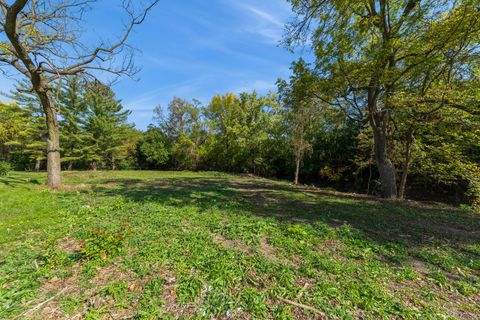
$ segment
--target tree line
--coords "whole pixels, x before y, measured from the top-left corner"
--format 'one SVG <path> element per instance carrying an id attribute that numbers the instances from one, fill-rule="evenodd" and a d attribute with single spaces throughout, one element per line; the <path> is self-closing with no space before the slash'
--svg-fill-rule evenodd
<path id="1" fill-rule="evenodd" d="M 79 9 L 85 4 L 73 0 L 46 7 L 43 1 L 16 0 L 10 5 L 0 1 L 0 27 L 7 40 L 0 43 L 0 62 L 22 74 L 27 81 L 13 94 L 20 105 L 4 107 L 2 118 L 24 117 L 25 128 L 2 130 L 2 153 L 4 158 L 35 159 L 36 168 L 46 156 L 49 185 L 53 188 L 60 186 L 60 166 L 84 168 L 118 168 L 122 167 L 218 170 L 233 172 L 247 172 L 267 176 L 290 177 L 295 181 L 335 184 L 339 187 L 379 194 L 385 198 L 402 198 L 406 195 L 428 195 L 478 205 L 480 190 L 479 118 L 480 114 L 480 5 L 478 0 L 407 0 L 378 0 L 364 1 L 342 0 L 289 0 L 295 18 L 287 25 L 283 45 L 293 51 L 300 47 L 310 49 L 315 58 L 309 64 L 301 59 L 292 63 L 292 77 L 277 81 L 278 92 L 262 96 L 256 93 L 226 94 L 213 97 L 208 104 L 176 98 L 165 108 L 155 109 L 156 123 L 142 133 L 127 124 L 125 112 L 111 90 L 96 79 L 98 70 L 118 75 L 134 73 L 131 56 L 125 56 L 119 65 L 114 63 L 115 57 L 129 48 L 125 42 L 133 27 L 143 22 L 147 13 L 159 1 L 150 1 L 147 6 L 135 9 L 131 1 L 123 2 L 129 21 L 122 37 L 111 46 L 100 45 L 86 54 L 79 34 L 72 32 L 71 21 L 82 22 Z M 37 103 L 29 102 L 32 97 L 25 93 L 34 93 Z M 72 57 L 68 52 L 77 52 L 80 56 Z M 8 132 L 23 132 L 20 137 Z M 42 140 L 47 142 L 46 153 Z"/>
<path id="2" fill-rule="evenodd" d="M 77 77 L 68 77 L 55 95 L 56 105 L 60 106 L 59 117 L 62 163 L 63 170 L 134 169 L 211 170 L 290 179 L 295 183 L 309 183 L 371 194 L 381 194 L 382 186 L 375 156 L 374 134 L 369 122 L 310 94 L 316 90 L 318 79 L 307 63 L 301 60 L 292 63 L 292 76 L 288 79 L 279 79 L 277 92 L 261 95 L 255 92 L 231 93 L 215 96 L 205 105 L 195 99 L 191 101 L 176 97 L 166 106 L 159 106 L 154 109 L 154 122 L 144 131 L 138 130 L 126 121 L 130 111 L 124 109 L 111 88 L 96 81 L 89 82 Z M 469 113 L 453 107 L 446 107 L 431 115 L 428 121 L 416 123 L 413 138 L 411 121 L 398 121 L 389 134 L 389 145 L 392 164 L 397 168 L 398 187 L 402 194 L 424 199 L 439 199 L 457 203 L 475 204 L 479 196 L 480 136 L 477 119 Z M 26 89 L 23 82 L 9 96 L 18 102 L 3 105 L 0 112 L 1 123 L 0 150 L 2 159 L 10 162 L 18 170 L 40 170 L 46 167 L 45 123 L 38 98 Z"/>
<path id="3" fill-rule="evenodd" d="M 99 40 L 97 44 L 86 43 L 84 35 L 85 13 L 91 10 L 98 0 L 69 0 L 65 1 L 35 0 L 16 0 L 8 3 L 2 0 L 0 4 L 0 71 L 5 75 L 13 73 L 27 81 L 31 91 L 38 97 L 45 119 L 47 131 L 44 137 L 47 144 L 47 182 L 50 188 L 57 189 L 61 186 L 61 176 L 60 137 L 58 117 L 59 108 L 54 101 L 55 88 L 63 78 L 76 75 L 96 79 L 102 75 L 125 76 L 133 76 L 138 70 L 133 63 L 134 49 L 126 42 L 135 27 L 142 24 L 148 14 L 160 0 L 142 1 L 125 0 L 120 2 L 121 10 L 123 14 L 124 27 L 115 41 Z"/>
<path id="4" fill-rule="evenodd" d="M 126 121 L 130 111 L 124 109 L 111 88 L 97 81 L 86 82 L 77 77 L 68 77 L 61 83 L 52 99 L 58 107 L 62 163 L 65 169 L 70 170 L 77 168 L 89 168 L 95 171 L 99 165 L 103 168 L 117 169 L 117 165 L 129 157 L 129 153 L 133 152 L 134 146 L 129 145 L 134 135 L 139 133 Z M 47 150 L 45 139 L 47 132 L 46 122 L 41 103 L 36 95 L 31 92 L 27 82 L 20 82 L 15 90 L 7 96 L 17 102 L 8 104 L 3 103 L 0 112 L 2 131 L 0 147 L 1 158 L 12 163 L 19 170 L 28 170 L 33 169 L 37 171 L 46 168 Z"/>

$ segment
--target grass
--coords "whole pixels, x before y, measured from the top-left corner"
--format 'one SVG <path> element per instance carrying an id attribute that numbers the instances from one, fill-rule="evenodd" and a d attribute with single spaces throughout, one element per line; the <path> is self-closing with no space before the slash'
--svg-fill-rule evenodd
<path id="1" fill-rule="evenodd" d="M 0 319 L 53 319 L 78 318 L 93 319 L 207 319 L 218 318 L 245 319 L 319 319 L 396 318 L 411 319 L 478 319 L 480 312 L 480 215 L 448 207 L 411 202 L 392 202 L 304 187 L 295 187 L 285 182 L 216 173 L 126 171 L 122 172 L 64 172 L 64 188 L 53 193 L 44 187 L 44 174 L 18 173 L 0 179 Z"/>

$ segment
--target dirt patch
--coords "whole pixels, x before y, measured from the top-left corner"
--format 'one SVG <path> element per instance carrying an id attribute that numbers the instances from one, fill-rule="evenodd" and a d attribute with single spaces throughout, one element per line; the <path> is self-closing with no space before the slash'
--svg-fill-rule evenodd
<path id="1" fill-rule="evenodd" d="M 71 268 L 72 274 L 70 277 L 64 278 L 60 278 L 56 276 L 49 279 L 42 278 L 38 278 L 37 281 L 41 283 L 40 291 L 45 292 L 51 292 L 55 293 L 67 288 L 67 290 L 73 289 L 73 288 L 77 281 L 80 277 L 79 271 L 81 267 L 79 263 L 77 263 Z"/>
<path id="2" fill-rule="evenodd" d="M 261 239 L 260 237 L 259 245 L 260 251 L 263 255 L 271 260 L 278 261 L 279 261 L 278 257 L 277 256 L 277 250 L 270 245 L 267 240 L 266 237 L 262 237 Z"/>
<path id="3" fill-rule="evenodd" d="M 435 228 L 441 231 L 442 234 L 444 234 L 452 236 L 452 237 L 464 239 L 465 238 L 469 238 L 473 241 L 477 242 L 480 241 L 480 232 L 479 230 L 472 230 L 464 228 L 461 228 L 464 226 L 454 226 L 443 223 L 442 224 L 438 223 L 440 224 L 435 225 Z M 475 228 L 473 222 L 471 228 Z"/>
<path id="4" fill-rule="evenodd" d="M 228 249 L 232 249 L 248 254 L 254 254 L 254 252 L 251 247 L 247 245 L 240 240 L 234 240 L 228 239 L 224 237 L 221 235 L 216 234 L 212 236 L 214 241 L 215 242 L 219 244 L 223 247 Z"/>
<path id="5" fill-rule="evenodd" d="M 103 308 L 110 310 L 110 316 L 115 319 L 132 317 L 137 304 L 133 304 L 126 308 L 116 308 L 114 299 L 110 297 L 104 297 L 101 291 L 109 284 L 116 281 L 124 281 L 130 284 L 136 283 L 135 276 L 133 273 L 126 273 L 115 263 L 106 267 L 98 268 L 95 277 L 86 281 L 81 282 L 81 265 L 77 264 L 72 267 L 71 271 L 73 274 L 69 277 L 62 279 L 55 276 L 49 279 L 39 278 L 38 281 L 43 285 L 40 287 L 41 297 L 32 303 L 29 307 L 19 318 L 56 319 L 80 319 L 84 317 L 88 309 L 98 309 Z M 77 310 L 71 315 L 66 314 L 62 309 L 59 300 L 64 297 L 71 297 L 73 298 L 86 297 L 82 310 Z M 130 289 L 137 290 L 143 290 L 141 286 L 130 285 Z M 71 250 L 73 241 L 65 241 L 68 245 L 67 250 Z"/>
<path id="6" fill-rule="evenodd" d="M 287 259 L 286 259 L 279 257 L 279 253 L 278 249 L 270 245 L 266 237 L 261 237 L 259 240 L 259 249 L 261 254 L 271 260 L 278 263 L 287 264 L 293 264 L 297 265 L 302 262 L 301 261 L 299 257 L 297 257 L 296 261 L 293 262 Z"/>
<path id="7" fill-rule="evenodd" d="M 28 310 L 18 316 L 17 319 L 35 318 L 42 319 L 65 319 L 69 318 L 60 307 L 59 301 L 57 300 L 63 296 L 71 294 L 76 291 L 76 284 L 80 277 L 78 272 L 80 268 L 80 264 L 75 264 L 72 268 L 73 275 L 67 278 L 60 278 L 55 276 L 49 279 L 41 278 L 36 279 L 43 285 L 40 287 L 41 297 L 28 305 Z M 37 317 L 33 316 L 35 315 L 40 315 Z"/>
<path id="8" fill-rule="evenodd" d="M 340 250 L 345 248 L 345 246 L 344 244 L 330 239 L 327 239 L 319 245 L 319 247 L 328 248 L 326 249 L 335 250 Z"/>
<path id="9" fill-rule="evenodd" d="M 184 318 L 182 317 L 190 318 L 196 315 L 199 307 L 203 302 L 204 290 L 202 290 L 201 296 L 197 298 L 195 302 L 183 305 L 180 305 L 177 300 L 177 294 L 176 290 L 177 282 L 176 276 L 174 272 L 168 269 L 163 269 L 157 274 L 164 280 L 163 291 L 160 298 L 163 303 L 162 309 L 171 314 L 175 315 L 176 318 Z"/>
<path id="10" fill-rule="evenodd" d="M 66 237 L 58 241 L 58 247 L 63 251 L 70 254 L 82 252 L 80 251 L 83 249 L 84 245 L 83 241 L 80 241 L 74 238 L 70 237 Z"/>
<path id="11" fill-rule="evenodd" d="M 279 199 L 270 193 L 260 189 L 258 190 L 242 190 L 236 189 L 234 190 L 239 191 L 242 193 L 236 197 L 238 201 L 244 203 L 253 205 L 257 207 L 261 207 L 267 205 L 277 205 L 281 202 Z"/>
<path id="12" fill-rule="evenodd" d="M 249 255 L 253 255 L 257 252 L 240 240 L 233 240 L 225 238 L 221 235 L 216 234 L 212 236 L 214 241 L 219 244 L 223 247 L 229 249 L 233 249 Z M 266 237 L 261 237 L 259 240 L 259 244 L 258 249 L 259 253 L 264 256 L 268 259 L 277 263 L 292 264 L 292 262 L 286 259 L 278 258 L 278 250 L 269 244 Z"/>
<path id="13" fill-rule="evenodd" d="M 423 275 L 425 275 L 429 273 L 429 271 L 428 264 L 420 260 L 413 258 L 411 258 L 405 262 L 405 266 L 406 265 L 411 268 L 417 273 Z"/>
<path id="14" fill-rule="evenodd" d="M 160 272 L 160 276 L 165 280 L 163 291 L 161 296 L 161 300 L 165 303 L 164 309 L 168 312 L 177 313 L 179 309 L 176 299 L 177 298 L 177 294 L 175 290 L 176 284 L 176 276 L 171 270 L 165 269 Z"/>
<path id="15" fill-rule="evenodd" d="M 442 291 L 442 289 L 422 279 L 415 279 L 415 280 L 399 282 L 389 282 L 388 289 L 400 296 L 404 305 L 409 308 L 417 308 L 423 304 L 427 304 L 432 305 L 451 317 L 457 319 L 474 320 L 478 319 L 478 306 L 480 301 L 480 297 L 478 294 L 468 297 L 460 294 L 454 291 Z M 434 296 L 434 300 L 425 300 L 424 293 L 425 295 L 426 290 Z"/>

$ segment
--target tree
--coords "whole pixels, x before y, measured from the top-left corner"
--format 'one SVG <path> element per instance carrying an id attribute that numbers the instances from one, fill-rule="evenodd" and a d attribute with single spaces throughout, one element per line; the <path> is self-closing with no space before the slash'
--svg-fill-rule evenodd
<path id="1" fill-rule="evenodd" d="M 238 137 L 241 143 L 238 152 L 239 165 L 244 168 L 243 170 L 254 174 L 265 175 L 271 175 L 272 170 L 271 166 L 267 161 L 270 157 L 267 152 L 273 152 L 274 148 L 268 145 L 274 143 L 275 125 L 280 123 L 276 122 L 281 115 L 280 106 L 278 102 L 278 96 L 271 93 L 263 96 L 254 91 L 250 93 L 244 92 L 239 95 L 238 100 L 242 114 L 237 125 L 241 128 Z"/>
<path id="2" fill-rule="evenodd" d="M 128 126 L 126 122 L 129 114 L 132 113 L 128 110 L 124 110 L 119 100 L 116 99 L 113 91 L 107 86 L 97 81 L 88 84 L 85 94 L 85 100 L 87 109 L 84 121 L 84 128 L 87 133 L 88 148 L 85 151 L 86 158 L 90 162 L 92 170 L 96 170 L 98 166 L 98 162 L 108 163 L 113 171 L 116 169 L 116 163 L 125 156 L 124 148 L 123 144 L 126 136 Z"/>
<path id="3" fill-rule="evenodd" d="M 198 146 L 191 138 L 184 133 L 181 133 L 177 139 L 173 144 L 171 150 L 171 155 L 173 159 L 174 163 L 176 169 L 185 170 L 197 170 L 200 159 L 199 160 L 200 156 Z"/>
<path id="4" fill-rule="evenodd" d="M 74 161 L 80 160 L 83 157 L 86 145 L 86 135 L 81 125 L 82 118 L 86 112 L 86 102 L 83 96 L 85 91 L 82 81 L 78 76 L 69 76 L 71 77 L 66 77 L 58 95 L 61 116 L 59 121 L 61 137 L 60 141 L 62 145 L 62 161 L 68 162 L 67 170 L 72 170 Z"/>
<path id="5" fill-rule="evenodd" d="M 10 5 L 4 0 L 0 0 L 0 34 L 5 35 L 5 40 L 0 39 L 0 67 L 5 73 L 7 67 L 14 70 L 30 81 L 32 90 L 39 98 L 45 115 L 47 132 L 46 138 L 47 144 L 47 161 L 48 185 L 53 189 L 57 189 L 61 183 L 61 176 L 59 126 L 57 117 L 59 110 L 53 98 L 52 87 L 57 80 L 68 75 L 92 75 L 97 71 L 105 71 L 119 75 L 136 73 L 132 63 L 131 54 L 126 56 L 118 66 L 115 62 L 115 57 L 129 49 L 125 42 L 135 26 L 141 24 L 150 10 L 160 0 L 154 0 L 139 13 L 135 13 L 134 1 L 122 1 L 123 7 L 129 18 L 128 22 L 122 36 L 112 44 L 101 43 L 90 51 L 86 50 L 88 46 L 83 43 L 79 26 L 82 22 L 83 14 L 95 0 L 16 0 Z"/>
<path id="6" fill-rule="evenodd" d="M 21 143 L 20 148 L 13 153 L 26 159 L 30 162 L 33 161 L 35 171 L 40 171 L 41 165 L 47 156 L 45 137 L 47 132 L 45 124 L 45 116 L 40 102 L 37 95 L 31 91 L 31 87 L 26 79 L 17 83 L 14 90 L 11 91 L 7 96 L 17 102 L 26 116 L 24 129 L 18 138 Z M 28 167 L 31 165 L 25 165 Z"/>
<path id="7" fill-rule="evenodd" d="M 0 160 L 10 161 L 18 168 L 22 168 L 29 167 L 33 160 L 35 170 L 40 171 L 41 161 L 45 159 L 46 152 L 45 148 L 45 144 L 42 139 L 44 132 L 44 122 L 39 122 L 39 119 L 32 115 L 29 110 L 15 103 L 6 104 L 0 103 Z"/>
<path id="8" fill-rule="evenodd" d="M 478 2 L 473 0 L 457 1 L 434 0 L 430 2 L 389 0 L 356 1 L 350 0 L 290 0 L 294 11 L 298 14 L 298 20 L 289 25 L 289 35 L 285 40 L 286 45 L 293 46 L 302 40 L 310 38 L 317 58 L 316 65 L 319 76 L 323 81 L 325 92 L 334 92 L 335 100 L 325 98 L 334 105 L 362 113 L 369 122 L 373 132 L 374 146 L 376 164 L 379 171 L 383 197 L 390 198 L 397 196 L 396 169 L 391 159 L 391 148 L 389 138 L 391 130 L 394 97 L 405 82 L 421 65 L 430 61 L 442 58 L 445 48 L 453 48 L 464 42 L 463 50 L 473 55 L 477 53 L 471 40 L 477 39 L 480 26 Z M 448 58 L 455 64 L 462 64 L 461 55 L 452 55 Z"/>
<path id="9" fill-rule="evenodd" d="M 209 130 L 210 141 L 209 150 L 209 161 L 212 166 L 220 170 L 231 171 L 235 170 L 235 150 L 238 150 L 237 144 L 239 135 L 242 129 L 239 124 L 239 118 L 242 114 L 238 104 L 238 99 L 232 92 L 225 95 L 217 95 L 212 98 L 209 104 L 203 111 Z"/>
<path id="10" fill-rule="evenodd" d="M 138 151 L 138 147 L 142 138 L 143 134 L 140 130 L 136 129 L 133 124 L 129 125 L 123 125 L 123 138 L 121 151 L 119 155 L 117 155 L 117 167 L 120 169 L 124 169 L 128 168 L 131 169 L 139 167 Z"/>
<path id="11" fill-rule="evenodd" d="M 8 103 L 8 104 L 0 102 L 0 161 L 8 161 L 10 155 L 14 148 L 20 146 L 22 142 L 20 139 L 21 135 L 25 132 L 26 123 L 29 115 L 15 103 Z"/>
<path id="12" fill-rule="evenodd" d="M 319 100 L 315 98 L 315 93 L 317 78 L 309 69 L 308 65 L 301 59 L 297 62 L 294 62 L 291 68 L 293 73 L 288 83 L 284 79 L 277 82 L 281 100 L 285 109 L 284 117 L 289 136 L 293 147 L 295 162 L 294 183 L 298 185 L 301 163 L 306 152 L 311 151 L 312 145 L 307 136 L 311 133 L 314 122 L 319 112 Z"/>
<path id="13" fill-rule="evenodd" d="M 159 128 L 169 138 L 172 145 L 171 152 L 171 159 L 177 169 L 185 169 L 196 170 L 199 164 L 199 147 L 205 138 L 204 125 L 201 118 L 201 103 L 194 99 L 192 102 L 176 97 L 168 104 L 166 116 L 160 105 L 154 109 L 155 117 L 159 123 Z"/>
<path id="14" fill-rule="evenodd" d="M 270 135 L 273 122 L 273 116 L 278 110 L 278 103 L 275 95 L 259 96 L 256 92 L 250 93 L 243 92 L 238 97 L 232 93 L 214 96 L 209 104 L 203 111 L 208 129 L 208 136 L 206 149 L 208 165 L 220 170 L 235 172 L 248 172 L 258 174 L 270 171 L 265 162 L 267 158 L 265 152 L 269 149 L 265 146 L 271 141 Z"/>
<path id="15" fill-rule="evenodd" d="M 177 140 L 182 134 L 189 134 L 199 129 L 201 103 L 195 99 L 191 102 L 181 98 L 174 97 L 168 105 L 167 110 L 163 110 L 161 106 L 157 106 L 154 110 L 155 118 L 158 122 L 159 126 L 164 133 L 173 141 Z"/>
<path id="16" fill-rule="evenodd" d="M 139 144 L 139 151 L 142 157 L 146 162 L 149 167 L 157 168 L 161 166 L 166 164 L 169 158 L 170 153 L 169 148 L 169 141 L 167 136 L 160 130 L 154 126 L 150 125 L 147 130 L 143 135 Z"/>

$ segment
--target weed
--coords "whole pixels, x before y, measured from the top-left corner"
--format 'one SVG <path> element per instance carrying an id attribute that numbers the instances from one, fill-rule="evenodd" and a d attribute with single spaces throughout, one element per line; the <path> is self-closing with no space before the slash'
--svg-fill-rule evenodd
<path id="1" fill-rule="evenodd" d="M 126 230 L 110 231 L 102 228 L 98 228 L 91 232 L 88 238 L 84 242 L 84 246 L 81 251 L 81 254 L 87 259 L 102 259 L 104 260 L 108 257 L 114 257 L 123 253 L 126 234 Z"/>
<path id="2" fill-rule="evenodd" d="M 4 161 L 0 161 L 0 176 L 7 176 L 12 169 L 10 163 Z"/>

